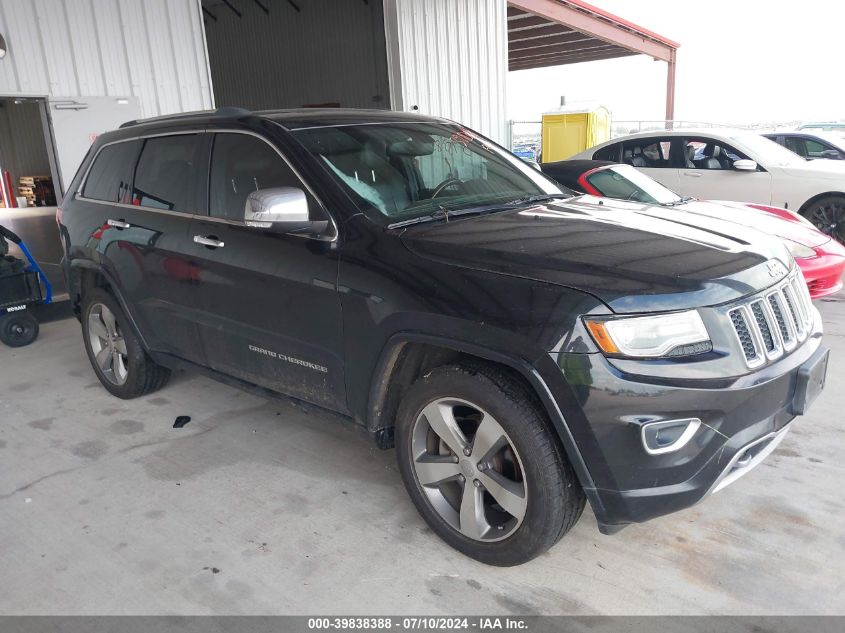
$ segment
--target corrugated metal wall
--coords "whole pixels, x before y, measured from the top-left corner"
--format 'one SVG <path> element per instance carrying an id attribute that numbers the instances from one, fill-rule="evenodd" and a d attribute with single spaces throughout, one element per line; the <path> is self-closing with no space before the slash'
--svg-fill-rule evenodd
<path id="1" fill-rule="evenodd" d="M 213 17 L 206 18 L 206 36 L 217 106 L 239 106 L 257 110 L 335 103 L 343 107 L 389 108 L 383 20 L 380 0 L 297 0 L 300 11 L 284 0 L 269 2 L 269 15 L 253 2 L 240 2 L 236 4 L 240 17 L 222 3 L 212 9 Z"/>
<path id="2" fill-rule="evenodd" d="M 0 62 L 0 95 L 77 96 L 135 96 L 139 97 L 143 116 L 148 116 L 211 108 L 213 103 L 206 57 L 199 0 L 0 0 L 0 30 L 8 43 L 8 56 Z"/>
<path id="3" fill-rule="evenodd" d="M 390 73 L 395 108 L 446 117 L 463 123 L 503 144 L 506 140 L 506 88 L 507 66 L 506 0 L 385 0 L 385 7 Z"/>

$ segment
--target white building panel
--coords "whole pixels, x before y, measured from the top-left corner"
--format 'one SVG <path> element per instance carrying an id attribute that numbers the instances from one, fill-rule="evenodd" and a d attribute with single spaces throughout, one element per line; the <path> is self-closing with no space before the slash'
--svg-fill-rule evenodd
<path id="1" fill-rule="evenodd" d="M 393 107 L 402 110 L 440 116 L 461 122 L 501 143 L 506 143 L 506 123 L 507 31 L 506 0 L 384 0 L 387 45 Z"/>
<path id="2" fill-rule="evenodd" d="M 6 59 L 0 60 L 0 95 L 10 96 L 81 97 L 139 97 L 144 117 L 214 107 L 203 34 L 200 0 L 0 0 L 0 31 L 6 39 L 9 49 Z"/>

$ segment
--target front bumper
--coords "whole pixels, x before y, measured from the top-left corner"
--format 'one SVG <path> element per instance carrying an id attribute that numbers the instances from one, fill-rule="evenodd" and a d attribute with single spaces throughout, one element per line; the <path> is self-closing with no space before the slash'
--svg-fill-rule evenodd
<path id="1" fill-rule="evenodd" d="M 812 299 L 816 300 L 837 292 L 843 288 L 842 276 L 845 271 L 845 256 L 833 253 L 822 253 L 816 257 L 795 259 L 806 282 Z M 845 250 L 840 244 L 834 245 L 845 254 Z M 833 248 L 833 246 L 825 246 L 824 248 Z"/>
<path id="2" fill-rule="evenodd" d="M 768 366 L 739 378 L 721 381 L 651 378 L 622 372 L 601 354 L 559 354 L 556 359 L 580 408 L 567 419 L 574 440 L 589 471 L 594 487 L 587 491 L 602 532 L 612 533 L 630 523 L 641 522 L 691 506 L 710 494 L 725 487 L 755 467 L 783 440 L 792 420 L 805 409 L 796 405 L 796 392 L 805 389 L 806 370 L 827 355 L 818 330 L 803 345 L 787 356 Z M 641 428 L 650 422 L 698 418 L 701 424 L 692 439 L 677 451 L 660 454 L 648 454 L 641 439 Z"/>

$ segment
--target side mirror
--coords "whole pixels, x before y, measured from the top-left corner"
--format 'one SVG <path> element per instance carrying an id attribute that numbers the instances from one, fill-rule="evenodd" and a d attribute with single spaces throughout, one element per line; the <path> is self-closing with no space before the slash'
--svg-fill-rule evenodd
<path id="1" fill-rule="evenodd" d="M 758 166 L 756 162 L 752 160 L 748 159 L 740 159 L 733 162 L 733 168 L 739 171 L 756 171 Z"/>
<path id="2" fill-rule="evenodd" d="M 308 202 L 304 190 L 293 187 L 278 187 L 258 190 L 250 193 L 246 201 L 244 219 L 247 226 L 258 228 L 269 229 L 276 232 L 291 233 L 317 233 L 327 229 L 328 221 L 311 221 Z"/>
<path id="3" fill-rule="evenodd" d="M 827 159 L 831 159 L 836 160 L 845 158 L 841 152 L 837 150 L 833 149 L 826 149 L 821 152 L 821 158 Z"/>

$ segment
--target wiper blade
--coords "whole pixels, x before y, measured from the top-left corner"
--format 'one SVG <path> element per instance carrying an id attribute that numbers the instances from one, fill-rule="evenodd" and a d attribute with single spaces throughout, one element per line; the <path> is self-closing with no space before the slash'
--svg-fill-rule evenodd
<path id="1" fill-rule="evenodd" d="M 664 203 L 664 206 L 674 206 L 678 205 L 683 204 L 692 200 L 694 200 L 694 198 L 690 196 L 685 196 L 687 197 L 682 197 L 674 202 Z"/>
<path id="2" fill-rule="evenodd" d="M 442 220 L 448 220 L 455 217 L 508 209 L 533 203 L 556 199 L 568 199 L 574 196 L 563 194 L 539 194 L 525 197 L 499 204 L 460 208 L 451 210 L 443 207 L 431 214 L 400 221 L 389 224 L 388 229 L 400 228 L 416 224 Z"/>
<path id="3" fill-rule="evenodd" d="M 441 220 L 449 218 L 453 213 L 442 207 L 433 213 L 392 223 L 387 226 L 388 229 L 400 228 L 416 224 Z"/>
<path id="4" fill-rule="evenodd" d="M 517 199 L 508 203 L 504 206 L 519 206 L 524 204 L 528 204 L 536 202 L 541 202 L 549 200 L 562 199 L 568 199 L 575 196 L 564 194 L 538 194 Z"/>

